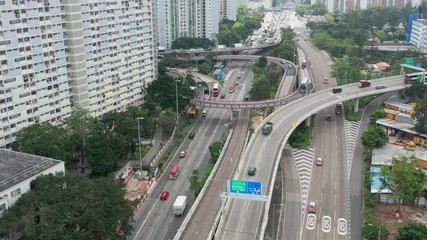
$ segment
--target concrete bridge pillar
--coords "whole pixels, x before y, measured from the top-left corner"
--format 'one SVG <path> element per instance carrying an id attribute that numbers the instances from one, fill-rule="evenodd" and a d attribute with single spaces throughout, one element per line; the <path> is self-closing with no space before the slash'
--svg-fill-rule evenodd
<path id="1" fill-rule="evenodd" d="M 311 124 L 311 117 L 313 116 L 308 117 L 305 121 L 305 125 L 307 126 L 310 126 Z"/>
<path id="2" fill-rule="evenodd" d="M 403 91 L 404 90 L 399 90 L 397 91 L 397 95 L 400 99 L 404 99 L 405 97 Z"/>
<path id="3" fill-rule="evenodd" d="M 359 111 L 359 99 L 355 99 L 354 104 L 353 112 L 356 113 Z"/>

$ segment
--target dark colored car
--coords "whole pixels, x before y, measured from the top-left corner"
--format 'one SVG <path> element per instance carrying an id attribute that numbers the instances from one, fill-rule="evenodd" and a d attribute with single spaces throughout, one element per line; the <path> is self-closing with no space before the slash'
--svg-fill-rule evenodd
<path id="1" fill-rule="evenodd" d="M 383 86 L 376 86 L 375 89 L 377 90 L 384 89 L 387 87 Z"/>
<path id="2" fill-rule="evenodd" d="M 246 94 L 244 100 L 247 101 L 249 100 L 249 96 L 250 95 Z"/>
<path id="3" fill-rule="evenodd" d="M 249 167 L 248 170 L 248 175 L 250 176 L 254 176 L 256 173 L 256 168 L 254 167 Z"/>
<path id="4" fill-rule="evenodd" d="M 328 121 L 331 121 L 331 117 L 332 116 L 328 115 L 324 118 Z"/>
<path id="5" fill-rule="evenodd" d="M 195 132 L 190 132 L 189 137 L 191 139 L 193 139 L 195 135 Z"/>
<path id="6" fill-rule="evenodd" d="M 225 93 L 222 93 L 220 96 L 221 99 L 224 99 L 225 97 Z"/>
<path id="7" fill-rule="evenodd" d="M 334 93 L 341 93 L 342 92 L 342 88 L 333 88 L 332 91 Z"/>

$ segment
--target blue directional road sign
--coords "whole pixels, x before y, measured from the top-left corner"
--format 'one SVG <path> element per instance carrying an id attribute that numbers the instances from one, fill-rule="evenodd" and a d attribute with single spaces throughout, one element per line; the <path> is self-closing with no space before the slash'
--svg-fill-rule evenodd
<path id="1" fill-rule="evenodd" d="M 231 180 L 230 179 L 228 188 L 229 192 L 233 193 L 252 194 L 257 195 L 261 195 L 262 191 L 262 184 L 261 182 L 257 182 L 240 180 Z"/>

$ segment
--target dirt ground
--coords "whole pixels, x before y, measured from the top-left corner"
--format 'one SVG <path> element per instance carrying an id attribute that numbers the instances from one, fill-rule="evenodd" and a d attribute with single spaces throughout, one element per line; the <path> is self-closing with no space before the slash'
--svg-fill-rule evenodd
<path id="1" fill-rule="evenodd" d="M 394 240 L 398 234 L 398 228 L 410 223 L 418 223 L 423 224 L 427 226 L 427 208 L 423 207 L 413 206 L 401 206 L 401 211 L 400 218 L 395 218 L 395 213 L 398 208 L 397 205 L 378 204 L 374 209 L 374 214 L 378 221 L 383 224 L 387 227 L 390 233 L 388 240 Z"/>

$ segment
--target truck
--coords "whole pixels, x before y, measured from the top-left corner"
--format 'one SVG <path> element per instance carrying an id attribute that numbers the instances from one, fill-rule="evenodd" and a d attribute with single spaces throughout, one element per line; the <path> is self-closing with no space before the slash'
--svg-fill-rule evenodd
<path id="1" fill-rule="evenodd" d="M 243 46 L 243 44 L 241 43 L 235 43 L 231 46 L 234 48 L 242 48 Z"/>
<path id="2" fill-rule="evenodd" d="M 341 114 L 342 113 L 343 105 L 342 103 L 337 103 L 335 106 L 335 113 L 337 114 Z"/>
<path id="3" fill-rule="evenodd" d="M 304 58 L 301 63 L 301 68 L 304 69 L 305 69 L 307 65 L 307 62 Z"/>
<path id="4" fill-rule="evenodd" d="M 226 47 L 226 45 L 219 45 L 218 44 L 217 49 L 225 49 Z"/>
<path id="5" fill-rule="evenodd" d="M 271 122 L 267 122 L 263 125 L 262 129 L 262 133 L 265 135 L 266 135 L 270 134 L 273 128 L 273 123 Z"/>
<path id="6" fill-rule="evenodd" d="M 184 212 L 187 205 L 187 196 L 178 196 L 175 201 L 173 205 L 173 211 L 176 217 L 177 216 L 182 216 L 182 215 Z"/>
<path id="7" fill-rule="evenodd" d="M 359 80 L 359 82 L 358 87 L 361 88 L 369 87 L 371 86 L 371 82 L 367 80 Z"/>

